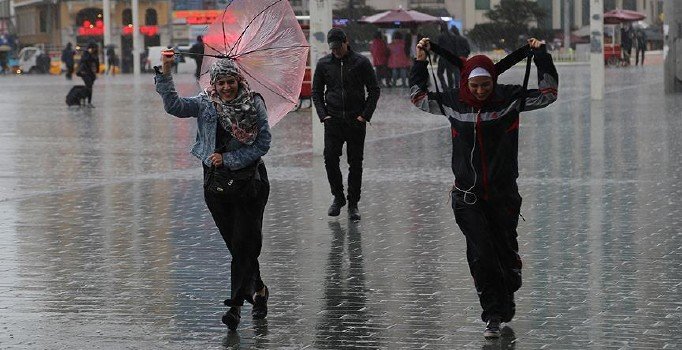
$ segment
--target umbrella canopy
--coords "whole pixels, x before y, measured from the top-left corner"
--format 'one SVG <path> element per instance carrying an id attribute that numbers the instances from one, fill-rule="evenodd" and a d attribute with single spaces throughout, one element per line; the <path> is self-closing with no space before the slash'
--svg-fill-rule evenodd
<path id="1" fill-rule="evenodd" d="M 617 24 L 625 22 L 632 22 L 641 20 L 646 18 L 646 15 L 638 12 L 629 10 L 616 9 L 604 13 L 604 24 Z"/>
<path id="2" fill-rule="evenodd" d="M 365 16 L 357 22 L 373 24 L 381 27 L 406 26 L 414 26 L 423 23 L 430 23 L 443 21 L 439 17 L 435 17 L 427 14 L 412 10 L 405 10 L 401 8 L 383 12 L 370 16 Z"/>
<path id="3" fill-rule="evenodd" d="M 305 71 L 309 45 L 290 5 L 288 0 L 269 0 L 263 1 L 235 0 L 228 4 L 222 14 L 208 28 L 203 37 L 205 55 L 202 64 L 200 82 L 202 89 L 210 86 L 210 66 L 217 60 L 226 57 L 234 60 L 246 79 L 251 89 L 263 96 L 268 112 L 270 127 L 274 125 L 296 106 L 299 96 Z"/>

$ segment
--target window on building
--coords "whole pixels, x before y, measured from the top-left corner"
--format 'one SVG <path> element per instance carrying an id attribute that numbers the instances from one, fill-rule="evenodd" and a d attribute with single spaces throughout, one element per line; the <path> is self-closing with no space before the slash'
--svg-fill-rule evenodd
<path id="1" fill-rule="evenodd" d="M 132 24 L 132 10 L 130 9 L 124 9 L 122 13 L 122 25 L 125 26 Z"/>
<path id="2" fill-rule="evenodd" d="M 145 25 L 157 25 L 158 23 L 158 18 L 156 10 L 150 8 L 145 11 Z"/>
<path id="3" fill-rule="evenodd" d="M 490 0 L 476 0 L 475 3 L 475 9 L 478 10 L 488 10 L 491 8 L 490 4 Z"/>
<path id="4" fill-rule="evenodd" d="M 612 10 L 616 8 L 616 0 L 604 0 L 604 12 Z"/>
<path id="5" fill-rule="evenodd" d="M 23 12 L 25 13 L 17 13 L 16 18 L 17 16 L 17 26 L 18 32 L 26 35 L 35 34 L 36 28 L 35 13 Z"/>
<path id="6" fill-rule="evenodd" d="M 623 9 L 632 10 L 637 10 L 637 0 L 623 0 Z"/>
<path id="7" fill-rule="evenodd" d="M 581 23 L 582 21 L 582 26 L 585 26 L 590 24 L 590 7 L 589 0 L 582 0 L 582 16 Z"/>
<path id="8" fill-rule="evenodd" d="M 46 33 L 47 31 L 47 11 L 44 9 L 40 9 L 39 14 L 39 32 L 42 33 Z"/>
<path id="9" fill-rule="evenodd" d="M 552 27 L 552 18 L 551 14 L 553 13 L 553 1 L 551 0 L 537 0 L 538 5 L 545 10 L 548 15 L 549 16 L 545 16 L 545 18 L 538 22 L 538 27 L 540 28 L 551 29 Z"/>

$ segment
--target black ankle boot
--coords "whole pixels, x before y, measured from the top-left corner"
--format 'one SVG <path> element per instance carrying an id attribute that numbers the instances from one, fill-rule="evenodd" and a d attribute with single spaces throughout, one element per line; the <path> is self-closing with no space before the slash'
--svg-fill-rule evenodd
<path id="1" fill-rule="evenodd" d="M 228 328 L 229 329 L 233 331 L 236 330 L 239 324 L 241 316 L 240 315 L 240 307 L 236 306 L 232 306 L 222 317 L 222 323 L 224 323 Z"/>
<path id="2" fill-rule="evenodd" d="M 262 319 L 266 317 L 268 309 L 267 306 L 267 302 L 269 298 L 269 289 L 264 285 L 265 291 L 265 295 L 263 296 L 256 294 L 254 295 L 253 300 L 254 302 L 252 310 L 252 315 L 253 319 Z"/>
<path id="3" fill-rule="evenodd" d="M 328 210 L 328 215 L 331 216 L 336 216 L 340 215 L 340 211 L 342 207 L 346 205 L 346 199 L 342 197 L 335 197 L 331 205 Z"/>
<path id="4" fill-rule="evenodd" d="M 361 220 L 361 216 L 358 209 L 357 204 L 353 205 L 354 204 L 350 204 L 348 209 L 349 219 L 353 221 L 357 221 Z"/>

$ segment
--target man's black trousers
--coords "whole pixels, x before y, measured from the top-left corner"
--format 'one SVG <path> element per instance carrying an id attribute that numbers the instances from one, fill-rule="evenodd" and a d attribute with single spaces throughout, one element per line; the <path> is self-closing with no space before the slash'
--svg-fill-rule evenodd
<path id="1" fill-rule="evenodd" d="M 346 120 L 335 117 L 324 122 L 325 131 L 324 138 L 325 143 L 324 152 L 325 167 L 332 195 L 336 197 L 344 197 L 343 177 L 340 168 L 340 159 L 344 142 L 346 143 L 347 159 L 349 165 L 348 184 L 348 201 L 351 206 L 356 205 L 360 199 L 361 193 L 362 175 L 363 167 L 362 167 L 366 129 L 366 123 L 355 120 Z"/>
<path id="2" fill-rule="evenodd" d="M 262 245 L 262 225 L 264 209 L 268 200 L 270 188 L 266 169 L 264 164 L 259 164 L 259 170 L 260 180 L 257 185 L 256 197 L 252 199 L 237 201 L 204 191 L 205 201 L 232 257 L 231 264 L 231 289 L 229 306 L 241 306 L 246 301 L 253 303 L 252 298 L 255 292 L 261 290 L 264 286 L 260 273 L 258 258 L 260 254 Z M 204 165 L 204 173 L 209 169 Z"/>
<path id="3" fill-rule="evenodd" d="M 454 214 L 458 225 L 465 236 L 467 248 L 467 259 L 483 312 L 481 316 L 483 321 L 487 321 L 492 317 L 500 317 L 502 322 L 508 322 L 513 318 L 515 311 L 515 306 L 513 294 L 521 287 L 521 274 L 522 262 L 518 253 L 517 230 L 518 220 L 521 203 L 521 197 L 516 190 L 494 200 L 484 200 L 479 197 L 474 204 L 469 204 L 465 202 L 462 192 L 454 191 L 452 196 Z M 473 198 L 469 194 L 466 199 L 471 203 Z"/>

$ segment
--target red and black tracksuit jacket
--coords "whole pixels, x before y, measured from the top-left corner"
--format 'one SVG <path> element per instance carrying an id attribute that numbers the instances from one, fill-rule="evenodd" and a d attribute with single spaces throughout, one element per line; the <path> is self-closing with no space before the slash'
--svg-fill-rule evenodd
<path id="1" fill-rule="evenodd" d="M 534 59 L 538 73 L 538 88 L 524 91 L 522 85 L 495 85 L 492 102 L 480 109 L 469 106 L 460 99 L 458 87 L 437 93 L 428 90 L 429 76 L 426 61 L 415 61 L 410 73 L 411 91 L 411 101 L 416 107 L 433 114 L 444 114 L 450 120 L 452 139 L 452 170 L 455 176 L 455 183 L 458 188 L 468 190 L 476 194 L 478 198 L 490 199 L 507 194 L 511 191 L 516 192 L 516 180 L 518 176 L 518 143 L 519 111 L 522 107 L 522 100 L 525 99 L 524 112 L 546 107 L 557 99 L 558 75 L 550 54 L 543 51 L 535 52 Z"/>

